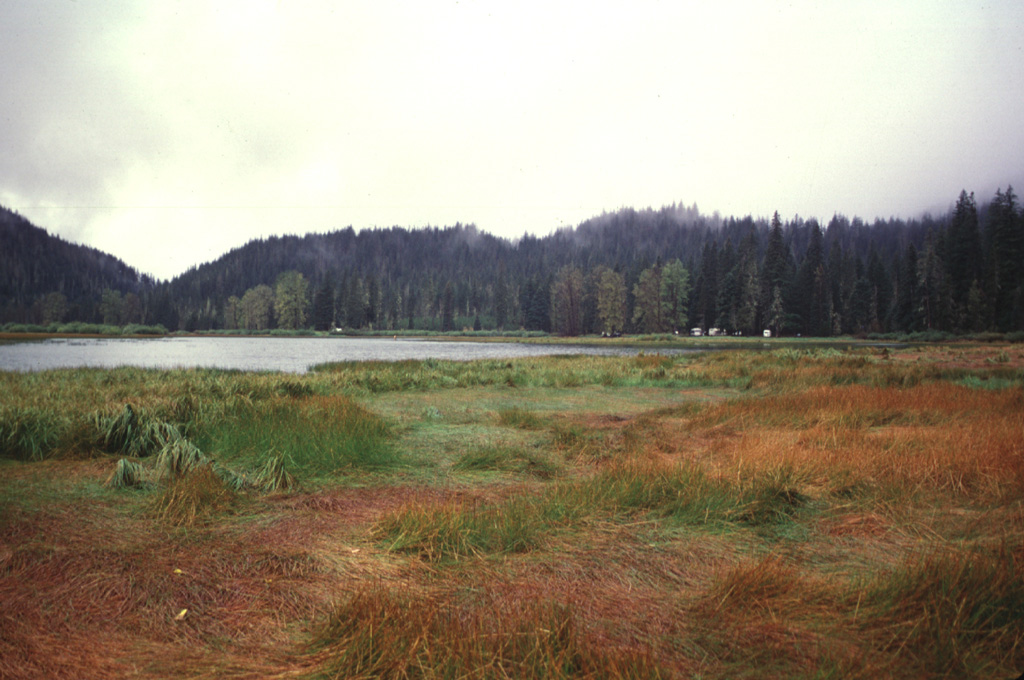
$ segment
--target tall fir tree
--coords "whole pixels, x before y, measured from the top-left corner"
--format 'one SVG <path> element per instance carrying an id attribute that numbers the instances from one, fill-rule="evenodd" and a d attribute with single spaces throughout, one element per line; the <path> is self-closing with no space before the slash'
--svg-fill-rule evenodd
<path id="1" fill-rule="evenodd" d="M 446 332 L 454 330 L 455 299 L 454 290 L 451 281 L 447 281 L 443 291 L 441 305 L 441 331 Z"/>
<path id="2" fill-rule="evenodd" d="M 964 330 L 968 324 L 967 317 L 968 296 L 972 283 L 983 280 L 981 276 L 982 251 L 978 221 L 977 208 L 973 192 L 969 194 L 964 189 L 958 198 L 947 233 L 945 248 L 945 267 L 952 299 L 954 317 L 952 321 L 956 330 Z"/>
<path id="3" fill-rule="evenodd" d="M 1024 216 L 1018 211 L 1017 198 L 1011 185 L 1004 193 L 998 189 L 989 209 L 987 227 L 989 282 L 989 295 L 994 305 L 994 325 L 1000 331 L 1024 330 L 1015 321 L 1015 304 L 1021 297 L 1024 284 Z"/>
<path id="4" fill-rule="evenodd" d="M 325 276 L 316 290 L 314 294 L 313 305 L 313 324 L 315 329 L 319 331 L 327 331 L 334 327 L 334 287 L 329 276 Z"/>

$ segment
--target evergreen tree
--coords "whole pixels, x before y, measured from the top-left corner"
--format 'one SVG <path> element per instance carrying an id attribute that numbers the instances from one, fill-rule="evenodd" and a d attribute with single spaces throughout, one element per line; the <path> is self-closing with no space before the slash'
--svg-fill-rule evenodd
<path id="1" fill-rule="evenodd" d="M 869 324 L 871 331 L 876 332 L 882 330 L 882 322 L 889 314 L 892 296 L 892 279 L 872 241 L 869 251 L 866 275 L 871 286 L 874 303 L 874 315 Z"/>
<path id="2" fill-rule="evenodd" d="M 704 244 L 697 280 L 695 285 L 693 318 L 695 322 L 705 329 L 714 326 L 717 319 L 717 303 L 719 282 L 718 269 L 718 263 L 719 255 L 717 242 L 712 240 Z"/>
<path id="3" fill-rule="evenodd" d="M 760 293 L 760 305 L 762 309 L 773 309 L 766 316 L 765 325 L 777 335 L 785 315 L 779 312 L 779 306 L 783 304 L 783 292 L 790 288 L 793 267 L 792 260 L 785 243 L 781 220 L 777 210 L 773 216 L 762 271 Z"/>
<path id="4" fill-rule="evenodd" d="M 794 283 L 791 308 L 796 316 L 797 324 L 796 330 L 803 335 L 817 336 L 830 334 L 831 330 L 831 321 L 827 297 L 830 291 L 824 266 L 823 240 L 821 230 L 817 222 L 812 220 L 805 224 L 807 243 L 807 249 L 801 262 Z"/>
<path id="5" fill-rule="evenodd" d="M 334 327 L 334 289 L 330 278 L 325 276 L 320 285 L 314 294 L 313 305 L 313 324 L 315 329 L 319 331 L 327 331 Z"/>
<path id="6" fill-rule="evenodd" d="M 523 287 L 521 295 L 521 306 L 524 319 L 523 323 L 525 330 L 544 331 L 550 330 L 550 287 L 545 280 L 532 276 Z"/>
<path id="7" fill-rule="evenodd" d="M 719 272 L 722 276 L 718 291 L 718 297 L 716 302 L 717 314 L 714 325 L 731 330 L 739 330 L 737 310 L 740 296 L 736 253 L 732 244 L 731 239 L 727 239 L 720 254 L 719 263 Z"/>
<path id="8" fill-rule="evenodd" d="M 994 322 L 999 331 L 1024 330 L 1015 321 L 1015 300 L 1020 299 L 1024 277 L 1024 216 L 1019 213 L 1014 189 L 1010 185 L 1005 193 L 998 189 L 989 209 L 987 230 L 989 246 L 989 279 L 991 283 L 989 294 L 994 303 Z"/>
<path id="9" fill-rule="evenodd" d="M 441 305 L 441 330 L 448 333 L 454 329 L 455 295 L 451 281 L 447 281 L 443 291 Z"/>
<path id="10" fill-rule="evenodd" d="M 63 321 L 68 311 L 68 303 L 66 298 L 62 293 L 56 292 L 48 294 L 41 299 L 41 322 L 44 324 L 59 323 Z"/>
<path id="11" fill-rule="evenodd" d="M 957 201 L 947 234 L 946 245 L 946 270 L 955 316 L 954 323 L 959 330 L 966 326 L 966 309 L 968 294 L 972 283 L 983 280 L 981 276 L 982 253 L 977 211 L 973 192 L 969 194 L 964 190 Z"/>
<path id="12" fill-rule="evenodd" d="M 499 266 L 499 270 L 494 289 L 494 307 L 495 323 L 498 330 L 503 330 L 508 322 L 509 317 L 510 297 L 504 264 Z"/>
<path id="13" fill-rule="evenodd" d="M 912 243 L 907 246 L 906 251 L 898 264 L 896 280 L 896 288 L 894 306 L 894 318 L 889 327 L 906 331 L 916 331 L 921 329 L 917 327 L 915 312 L 918 306 L 917 293 L 917 251 Z"/>
<path id="14" fill-rule="evenodd" d="M 864 333 L 869 331 L 875 314 L 874 309 L 875 308 L 873 290 L 870 282 L 866 276 L 861 276 L 856 281 L 850 301 L 850 312 L 854 329 L 859 333 Z"/>
<path id="15" fill-rule="evenodd" d="M 366 301 L 367 299 L 362 281 L 358 274 L 352 274 L 349 279 L 346 287 L 345 310 L 346 325 L 351 328 L 363 328 L 367 322 L 365 316 L 367 306 Z"/>
<path id="16" fill-rule="evenodd" d="M 223 326 L 226 329 L 236 329 L 240 327 L 241 303 L 240 299 L 236 296 L 232 295 L 225 304 L 223 312 L 224 321 Z"/>
<path id="17" fill-rule="evenodd" d="M 734 275 L 737 297 L 735 304 L 735 324 L 734 328 L 746 334 L 755 334 L 758 330 L 758 303 L 760 286 L 757 257 L 757 242 L 752 230 L 741 243 L 738 254 L 738 259 L 734 269 Z"/>
<path id="18" fill-rule="evenodd" d="M 944 269 L 935 241 L 934 233 L 929 233 L 925 243 L 924 250 L 918 261 L 917 284 L 917 325 L 926 330 L 947 330 L 950 302 L 948 295 Z"/>
<path id="19" fill-rule="evenodd" d="M 138 324 L 143 322 L 143 307 L 142 302 L 139 296 L 133 292 L 129 292 L 124 295 L 123 302 L 121 324 Z M 207 314 L 211 319 L 213 315 L 211 305 L 208 304 Z"/>
<path id="20" fill-rule="evenodd" d="M 381 314 L 381 285 L 380 281 L 375 274 L 370 274 L 367 278 L 367 309 L 362 316 L 366 324 L 373 328 L 377 325 Z"/>

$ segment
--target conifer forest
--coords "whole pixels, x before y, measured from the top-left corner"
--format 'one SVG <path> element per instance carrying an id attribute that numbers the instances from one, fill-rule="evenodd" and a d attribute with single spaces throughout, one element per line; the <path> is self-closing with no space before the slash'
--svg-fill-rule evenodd
<path id="1" fill-rule="evenodd" d="M 1024 332 L 1024 219 L 1019 198 L 1009 186 L 984 202 L 964 190 L 946 215 L 869 222 L 836 214 L 827 223 L 776 214 L 769 220 L 701 214 L 696 206 L 672 205 L 657 209 L 620 209 L 540 237 L 527 234 L 516 240 L 501 239 L 470 225 L 410 229 L 397 227 L 270 237 L 252 241 L 167 281 L 158 281 L 110 255 L 54 237 L 10 210 L 0 209 L 0 324 L 47 328 L 71 322 L 159 326 L 172 331 L 304 329 L 461 331 L 465 330 L 542 331 L 566 336 L 629 333 L 688 333 L 692 328 L 732 335 L 824 336 L 929 332 Z"/>

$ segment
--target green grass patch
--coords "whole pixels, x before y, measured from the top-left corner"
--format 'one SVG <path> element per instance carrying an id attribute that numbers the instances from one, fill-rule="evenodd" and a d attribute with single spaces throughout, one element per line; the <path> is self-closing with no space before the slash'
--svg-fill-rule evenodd
<path id="1" fill-rule="evenodd" d="M 342 470 L 390 468 L 400 464 L 404 461 L 394 445 L 391 428 L 381 419 L 346 397 L 337 396 L 302 399 L 278 399 L 265 402 L 251 410 L 232 417 L 221 419 L 200 429 L 195 438 L 200 449 L 217 459 L 235 465 L 258 467 L 267 465 L 269 460 L 280 457 L 301 476 L 323 476 Z"/>

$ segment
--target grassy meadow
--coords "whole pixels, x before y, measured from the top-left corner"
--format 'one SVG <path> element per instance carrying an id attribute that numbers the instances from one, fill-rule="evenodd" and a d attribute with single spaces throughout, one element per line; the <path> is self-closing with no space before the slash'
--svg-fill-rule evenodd
<path id="1" fill-rule="evenodd" d="M 0 678 L 880 678 L 1012 678 L 1024 669 L 1024 346 L 966 343 L 901 349 L 796 347 L 674 356 L 558 357 L 505 361 L 330 364 L 301 375 L 202 370 L 86 369 L 0 375 Z"/>

